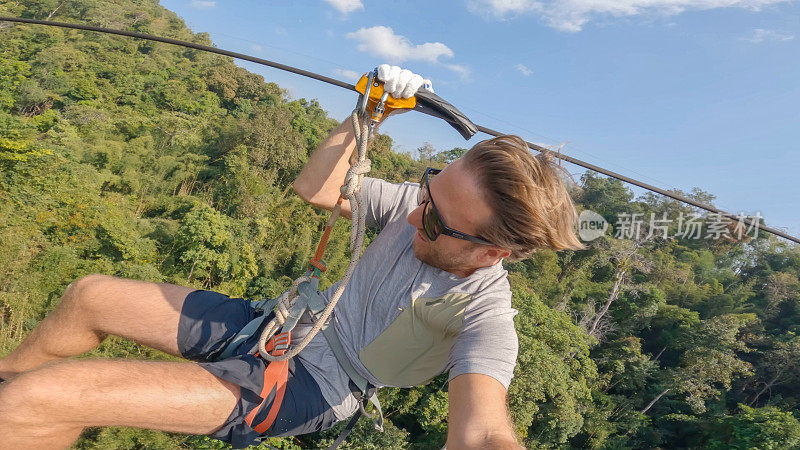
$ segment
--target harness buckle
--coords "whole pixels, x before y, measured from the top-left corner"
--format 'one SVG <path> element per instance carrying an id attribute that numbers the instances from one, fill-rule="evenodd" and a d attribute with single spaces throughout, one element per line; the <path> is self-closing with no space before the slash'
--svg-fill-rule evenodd
<path id="1" fill-rule="evenodd" d="M 265 348 L 271 356 L 281 356 L 286 353 L 291 343 L 291 331 L 286 331 L 275 335 L 266 343 Z"/>
<path id="2" fill-rule="evenodd" d="M 307 268 L 308 271 L 312 272 L 311 276 L 316 278 L 320 278 L 322 272 L 325 272 L 327 269 L 327 267 L 323 261 L 313 259 L 309 261 Z"/>

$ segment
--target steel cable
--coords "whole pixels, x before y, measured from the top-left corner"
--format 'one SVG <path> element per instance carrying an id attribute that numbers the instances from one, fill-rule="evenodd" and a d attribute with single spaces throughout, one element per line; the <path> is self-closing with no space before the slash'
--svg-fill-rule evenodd
<path id="1" fill-rule="evenodd" d="M 14 22 L 43 25 L 99 32 L 166 43 L 218 54 L 252 62 L 318 80 L 339 87 L 355 91 L 355 85 L 294 67 L 241 53 L 225 50 L 205 45 L 147 34 L 87 25 L 48 21 L 35 19 L 0 16 L 0 21 Z M 755 223 L 746 217 L 733 214 L 693 199 L 681 194 L 654 186 L 561 153 L 556 153 L 549 149 L 533 143 L 526 141 L 527 145 L 532 149 L 541 152 L 548 153 L 559 159 L 665 196 L 673 199 L 719 215 L 735 221 L 740 221 L 749 227 L 758 229 L 800 244 L 800 238 L 761 223 Z M 478 130 L 492 136 L 500 136 L 504 134 L 478 124 Z M 418 111 L 432 116 L 428 111 L 416 109 Z"/>

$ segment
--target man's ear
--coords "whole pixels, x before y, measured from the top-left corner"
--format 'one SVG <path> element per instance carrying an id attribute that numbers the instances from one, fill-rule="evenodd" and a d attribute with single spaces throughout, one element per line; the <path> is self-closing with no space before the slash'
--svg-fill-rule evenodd
<path id="1" fill-rule="evenodd" d="M 482 265 L 492 265 L 501 259 L 507 257 L 511 254 L 510 250 L 499 247 L 493 246 L 483 246 L 484 248 L 481 253 Z"/>

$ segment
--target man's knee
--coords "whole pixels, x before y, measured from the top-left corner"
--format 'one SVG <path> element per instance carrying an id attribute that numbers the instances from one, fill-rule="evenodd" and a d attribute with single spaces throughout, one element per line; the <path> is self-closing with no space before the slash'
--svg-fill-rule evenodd
<path id="1" fill-rule="evenodd" d="M 48 391 L 48 387 L 53 385 L 45 380 L 39 380 L 39 376 L 34 371 L 27 374 L 23 374 L 12 380 L 2 384 L 0 389 L 0 422 L 6 427 L 36 428 L 47 423 L 49 403 L 52 399 L 53 393 Z"/>
<path id="2" fill-rule="evenodd" d="M 80 278 L 68 285 L 62 296 L 61 302 L 67 307 L 80 309 L 82 313 L 91 314 L 107 306 L 113 299 L 108 296 L 110 286 L 118 279 L 114 277 L 100 274 L 91 274 Z"/>
<path id="3" fill-rule="evenodd" d="M 54 417 L 53 409 L 60 407 L 52 401 L 57 396 L 52 387 L 52 380 L 42 380 L 38 370 L 22 375 L 0 386 L 0 427 L 3 431 L 0 449 L 35 448 L 65 448 L 77 439 L 84 428 L 81 424 L 73 423 Z"/>

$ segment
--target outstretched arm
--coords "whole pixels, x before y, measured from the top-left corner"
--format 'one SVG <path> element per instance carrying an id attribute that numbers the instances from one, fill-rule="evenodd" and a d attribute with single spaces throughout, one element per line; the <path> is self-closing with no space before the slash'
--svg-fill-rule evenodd
<path id="1" fill-rule="evenodd" d="M 506 390 L 501 383 L 488 375 L 478 374 L 462 374 L 452 379 L 449 383 L 449 424 L 447 442 L 447 450 L 474 449 L 518 449 L 522 448 L 517 442 L 506 406 Z"/>
<path id="2" fill-rule="evenodd" d="M 300 197 L 314 206 L 329 210 L 333 209 L 340 194 L 340 189 L 350 166 L 349 159 L 355 148 L 355 138 L 351 119 L 348 117 L 321 143 L 313 153 L 294 182 L 293 187 Z M 349 201 L 345 199 L 342 204 L 341 213 L 343 217 L 350 218 L 351 212 Z"/>
<path id="3" fill-rule="evenodd" d="M 326 140 L 322 142 L 314 152 L 293 184 L 293 188 L 301 198 L 315 206 L 329 210 L 333 209 L 340 195 L 340 190 L 349 167 L 349 160 L 356 146 L 353 126 L 351 118 L 347 118 L 344 122 L 331 133 Z M 420 88 L 433 92 L 430 81 L 401 68 L 384 64 L 378 67 L 378 79 L 384 83 L 385 91 L 395 98 L 408 98 L 414 95 Z M 350 219 L 351 213 L 349 201 L 344 200 L 341 209 L 341 215 Z"/>

